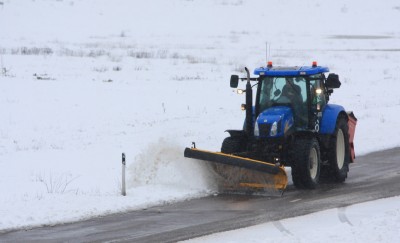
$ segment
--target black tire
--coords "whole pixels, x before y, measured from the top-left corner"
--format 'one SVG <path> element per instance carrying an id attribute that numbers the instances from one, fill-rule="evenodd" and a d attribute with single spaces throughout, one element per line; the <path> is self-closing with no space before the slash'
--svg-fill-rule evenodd
<path id="1" fill-rule="evenodd" d="M 345 117 L 342 116 L 338 118 L 333 136 L 332 136 L 328 153 L 328 165 L 323 169 L 328 179 L 332 181 L 341 183 L 345 181 L 347 177 L 349 169 L 350 155 L 349 142 L 348 125 L 347 121 Z"/>
<path id="2" fill-rule="evenodd" d="M 222 144 L 221 151 L 223 153 L 231 154 L 241 152 L 245 151 L 244 150 L 244 143 L 243 138 L 239 137 L 229 137 L 225 138 Z"/>
<path id="3" fill-rule="evenodd" d="M 293 161 L 292 168 L 292 179 L 294 184 L 297 188 L 304 189 L 315 189 L 319 182 L 321 162 L 320 157 L 320 150 L 318 142 L 316 138 L 304 138 L 295 140 L 292 157 Z"/>

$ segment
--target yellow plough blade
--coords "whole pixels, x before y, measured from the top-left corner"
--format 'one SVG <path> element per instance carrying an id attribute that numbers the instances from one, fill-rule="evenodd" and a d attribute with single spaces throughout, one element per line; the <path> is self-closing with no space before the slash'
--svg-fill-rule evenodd
<path id="1" fill-rule="evenodd" d="M 219 152 L 213 152 L 191 148 L 186 148 L 184 154 L 185 157 L 203 160 L 206 161 L 214 162 L 213 169 L 222 177 L 223 177 L 228 187 L 235 188 L 244 187 L 242 188 L 266 189 L 274 189 L 284 191 L 288 182 L 287 175 L 284 166 L 279 166 L 271 163 L 223 153 Z"/>

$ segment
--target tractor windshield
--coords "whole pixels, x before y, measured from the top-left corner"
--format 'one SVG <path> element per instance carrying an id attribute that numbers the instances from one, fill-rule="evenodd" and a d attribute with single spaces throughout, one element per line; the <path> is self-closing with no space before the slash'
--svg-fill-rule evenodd
<path id="1" fill-rule="evenodd" d="M 266 77 L 260 82 L 259 105 L 259 111 L 261 112 L 273 106 L 280 106 L 280 105 L 292 107 L 294 114 L 295 118 L 295 122 L 302 125 L 307 125 L 308 120 L 307 109 L 307 90 L 306 79 L 303 77 Z"/>

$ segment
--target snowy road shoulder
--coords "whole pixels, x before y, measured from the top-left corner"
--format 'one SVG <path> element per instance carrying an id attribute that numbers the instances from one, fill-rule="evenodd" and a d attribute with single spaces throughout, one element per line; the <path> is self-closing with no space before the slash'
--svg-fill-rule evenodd
<path id="1" fill-rule="evenodd" d="M 219 233 L 186 241 L 191 243 L 200 242 L 283 242 L 386 242 L 394 242 L 398 241 L 400 234 L 400 196 L 353 205 L 348 207 L 331 209 L 299 217 L 286 219 L 262 224 L 237 230 Z"/>

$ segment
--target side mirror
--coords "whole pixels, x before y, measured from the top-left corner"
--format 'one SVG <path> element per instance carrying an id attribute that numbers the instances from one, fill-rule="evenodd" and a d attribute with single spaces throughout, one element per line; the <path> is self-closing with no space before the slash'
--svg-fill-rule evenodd
<path id="1" fill-rule="evenodd" d="M 239 80 L 239 76 L 237 75 L 231 75 L 230 82 L 230 87 L 233 88 L 237 88 L 238 86 Z"/>
<path id="2" fill-rule="evenodd" d="M 328 89 L 331 88 L 331 89 L 335 88 L 339 88 L 341 86 L 341 82 L 339 80 L 339 76 L 336 74 L 330 73 L 332 74 L 329 74 L 327 79 L 326 81 L 326 85 Z"/>

